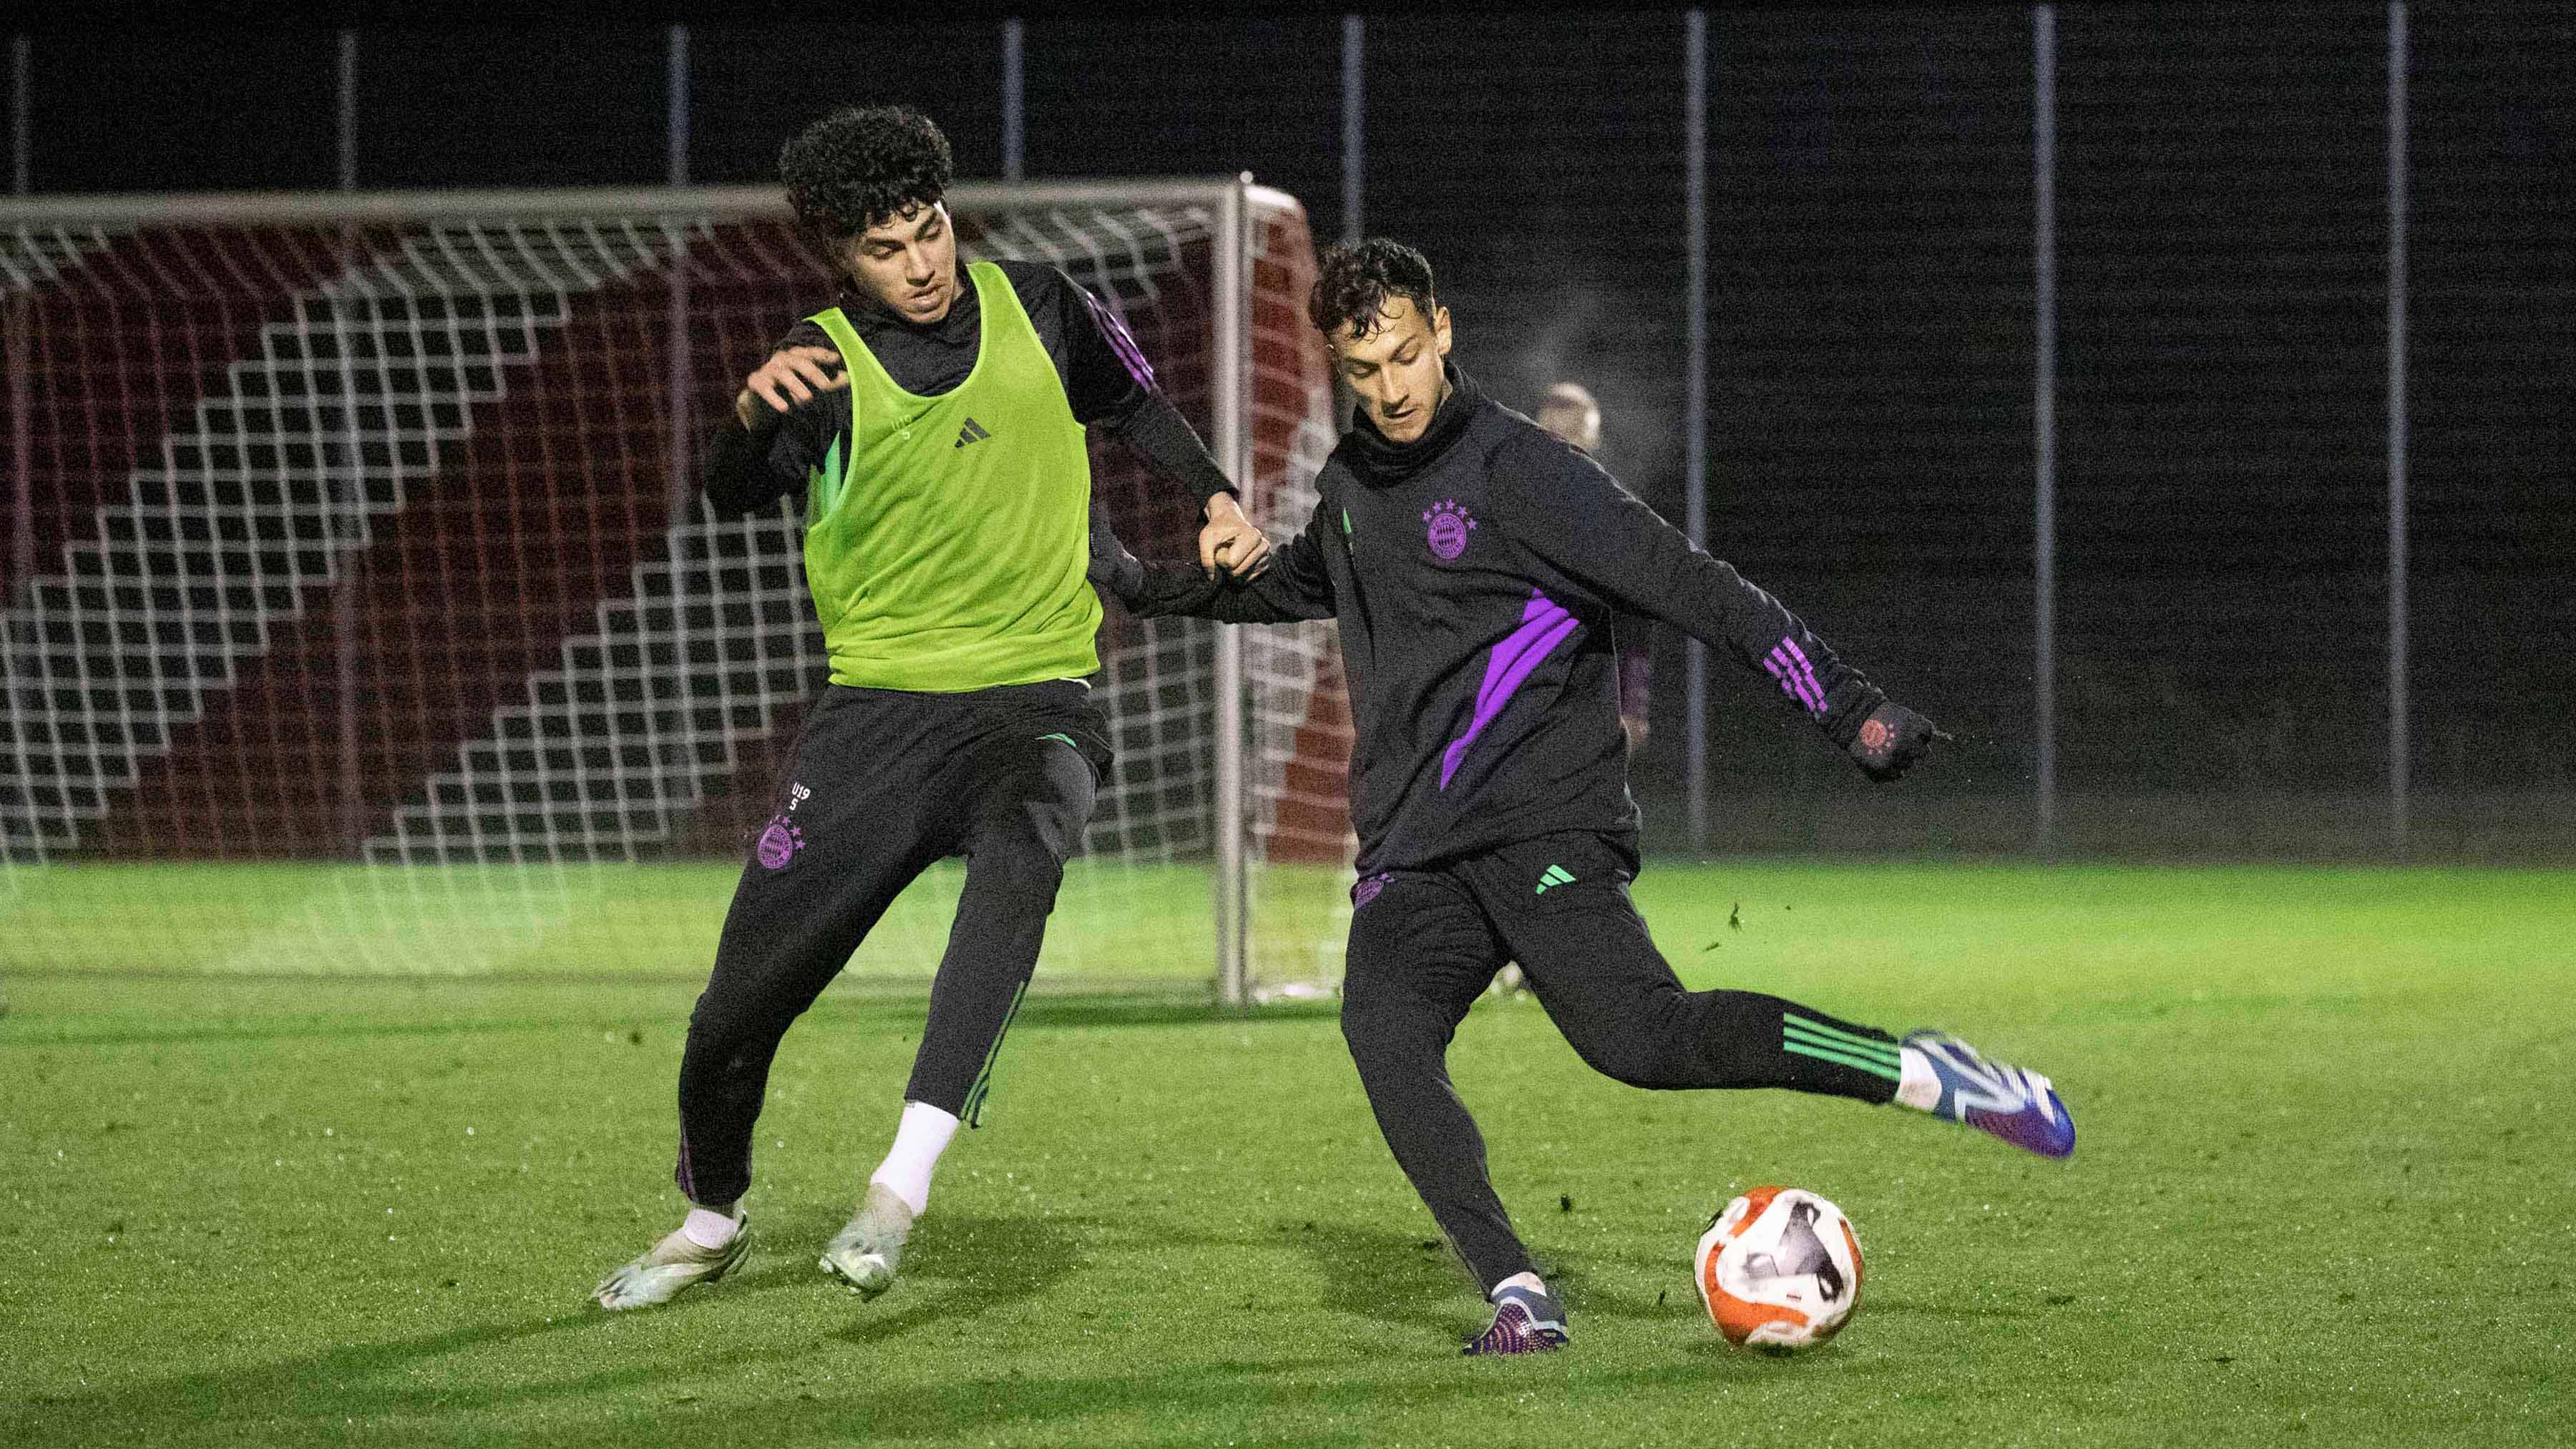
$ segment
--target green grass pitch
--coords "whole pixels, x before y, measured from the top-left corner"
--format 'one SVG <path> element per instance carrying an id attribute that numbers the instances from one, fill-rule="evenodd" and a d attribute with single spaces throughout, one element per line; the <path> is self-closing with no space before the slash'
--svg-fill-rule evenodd
<path id="1" fill-rule="evenodd" d="M 1005 1047 L 988 1125 L 953 1148 L 896 1290 L 864 1305 L 813 1266 L 888 1135 L 922 1010 L 910 993 L 833 992 L 786 1040 L 761 1132 L 748 1273 L 660 1311 L 609 1317 L 584 1304 L 591 1283 L 674 1222 L 672 1089 L 692 983 L 664 972 L 391 977 L 120 973 L 26 964 L 75 919 L 65 895 L 13 926 L 0 1039 L 0 1443 L 241 1442 L 1251 1444 L 1927 1444 L 2472 1444 L 2565 1444 L 2576 1431 L 2576 1136 L 2576 889 L 2558 872 L 1734 863 L 1649 868 L 1637 895 L 1687 980 L 1765 989 L 1894 1028 L 1938 1023 L 2058 1079 L 2082 1130 L 2077 1157 L 2052 1165 L 1908 1112 L 1781 1094 L 1645 1094 L 1588 1074 L 1531 1001 L 1488 998 L 1461 1029 L 1452 1070 L 1487 1130 L 1498 1185 L 1573 1309 L 1574 1349 L 1544 1360 L 1461 1360 L 1481 1306 L 1384 1152 L 1324 1004 L 1221 1019 L 1187 996 L 1035 996 Z M 1769 1180 L 1818 1189 L 1851 1213 L 1868 1257 L 1863 1307 L 1834 1345 L 1788 1359 L 1726 1349 L 1700 1315 L 1685 1261 L 1706 1215 L 1735 1190 Z"/>

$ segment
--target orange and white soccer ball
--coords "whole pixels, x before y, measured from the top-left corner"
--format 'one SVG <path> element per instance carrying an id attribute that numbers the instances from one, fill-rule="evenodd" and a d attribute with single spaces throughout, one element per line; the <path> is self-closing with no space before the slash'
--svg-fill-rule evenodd
<path id="1" fill-rule="evenodd" d="M 1796 1349 L 1822 1343 L 1839 1331 L 1858 1305 L 1862 1278 L 1862 1252 L 1848 1219 L 1832 1202 L 1804 1189 L 1762 1185 L 1730 1201 L 1699 1240 L 1695 1260 L 1697 1286 L 1714 1326 L 1732 1344 Z"/>

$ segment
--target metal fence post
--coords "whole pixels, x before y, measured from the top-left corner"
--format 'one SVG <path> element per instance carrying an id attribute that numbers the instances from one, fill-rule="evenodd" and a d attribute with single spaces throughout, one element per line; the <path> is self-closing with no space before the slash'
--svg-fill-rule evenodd
<path id="1" fill-rule="evenodd" d="M 2036 349 L 2034 386 L 2035 450 L 2034 515 L 2034 730 L 2037 748 L 2035 791 L 2037 855 L 2046 860 L 2055 855 L 2057 814 L 2056 703 L 2057 665 L 2055 634 L 2057 280 L 2055 177 L 2056 163 L 2056 13 L 2053 4 L 2034 7 L 2034 254 Z"/>
<path id="2" fill-rule="evenodd" d="M 2407 299 L 2407 229 L 2409 160 L 2407 72 L 2410 54 L 2405 0 L 2391 0 L 2388 19 L 2388 204 L 2389 208 L 2387 437 L 2389 613 L 2388 618 L 2388 684 L 2390 827 L 2392 852 L 2402 859 L 2410 849 L 2410 749 L 2408 627 L 2408 415 L 2406 393 Z"/>
<path id="3" fill-rule="evenodd" d="M 1355 14 L 1342 17 L 1342 212 L 1340 234 L 1344 242 L 1356 242 L 1363 237 L 1363 219 L 1365 86 L 1364 81 L 1364 20 Z"/>
<path id="4" fill-rule="evenodd" d="M 1024 24 L 1019 18 L 1004 20 L 1002 31 L 1001 122 L 1002 175 L 1005 181 L 1016 183 L 1025 179 L 1025 129 Z"/>
<path id="5" fill-rule="evenodd" d="M 1692 543 L 1705 547 L 1707 537 L 1707 363 L 1708 359 L 1706 182 L 1707 102 L 1706 12 L 1695 8 L 1685 15 L 1685 151 L 1686 353 L 1684 379 L 1684 526 Z M 1709 837 L 1707 710 L 1708 661 L 1706 646 L 1694 636 L 1686 643 L 1686 785 L 1689 838 L 1693 852 L 1706 851 Z"/>

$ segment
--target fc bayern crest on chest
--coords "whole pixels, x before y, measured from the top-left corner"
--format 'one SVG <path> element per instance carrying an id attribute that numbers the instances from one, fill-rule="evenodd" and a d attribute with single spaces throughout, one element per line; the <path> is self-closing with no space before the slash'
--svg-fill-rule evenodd
<path id="1" fill-rule="evenodd" d="M 1422 515 L 1427 529 L 1427 543 L 1432 554 L 1443 561 L 1456 560 L 1466 551 L 1471 533 L 1478 525 L 1468 509 L 1452 498 L 1437 503 Z"/>

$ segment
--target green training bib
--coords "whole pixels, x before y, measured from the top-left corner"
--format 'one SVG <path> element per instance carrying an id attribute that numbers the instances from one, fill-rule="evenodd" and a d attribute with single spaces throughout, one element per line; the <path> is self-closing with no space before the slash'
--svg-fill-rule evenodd
<path id="1" fill-rule="evenodd" d="M 834 454 L 809 475 L 804 556 L 808 581 L 826 639 L 832 681 L 849 686 L 945 693 L 1092 674 L 1099 668 L 1095 642 L 1102 609 L 1086 579 L 1091 481 L 1083 428 L 1074 418 L 1057 370 L 1000 267 L 977 261 L 965 267 L 980 303 L 979 355 L 966 381 L 941 397 L 922 397 L 899 388 L 836 307 L 813 317 L 841 351 L 850 383 L 854 427 L 847 459 Z"/>

